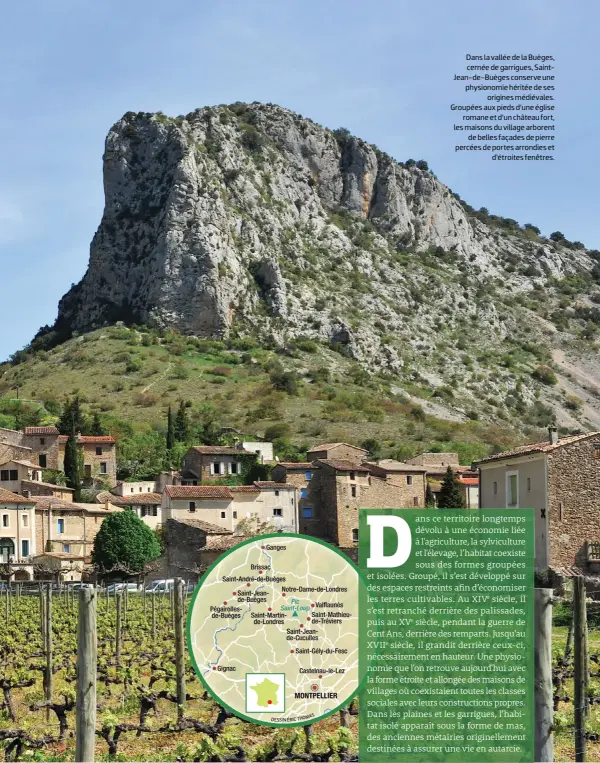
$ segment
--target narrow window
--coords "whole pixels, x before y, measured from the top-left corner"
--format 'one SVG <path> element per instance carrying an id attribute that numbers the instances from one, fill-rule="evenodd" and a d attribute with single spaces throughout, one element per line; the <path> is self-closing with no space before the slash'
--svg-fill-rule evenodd
<path id="1" fill-rule="evenodd" d="M 493 494 L 496 495 L 497 495 L 498 489 L 498 484 L 495 480 L 493 483 Z"/>
<path id="2" fill-rule="evenodd" d="M 107 463 L 105 462 L 101 462 L 100 465 L 100 474 L 107 474 Z"/>
<path id="3" fill-rule="evenodd" d="M 194 502 L 189 502 L 189 511 L 191 512 L 195 512 L 196 508 L 196 503 Z"/>
<path id="4" fill-rule="evenodd" d="M 559 502 L 559 518 L 561 522 L 564 520 L 564 510 L 563 503 L 561 502 Z"/>
<path id="5" fill-rule="evenodd" d="M 213 471 L 215 475 L 219 475 L 221 472 L 221 466 L 220 462 L 215 462 L 213 466 Z"/>
<path id="6" fill-rule="evenodd" d="M 29 556 L 29 540 L 25 539 L 21 541 L 21 555 L 23 558 Z"/>
<path id="7" fill-rule="evenodd" d="M 309 481 L 312 479 L 312 472 L 308 471 L 306 472 L 305 473 L 305 478 L 308 482 Z"/>
<path id="8" fill-rule="evenodd" d="M 527 491 L 530 491 L 531 489 L 531 479 L 529 476 L 527 479 Z"/>
<path id="9" fill-rule="evenodd" d="M 407 486 L 411 486 L 413 483 L 413 479 L 412 475 L 407 475 L 406 478 L 406 482 Z"/>
<path id="10" fill-rule="evenodd" d="M 352 485 L 351 488 L 351 495 L 352 497 L 356 497 L 357 495 L 357 489 L 355 485 Z"/>
<path id="11" fill-rule="evenodd" d="M 102 447 L 96 447 L 96 455 L 98 456 L 102 455 L 103 451 Z"/>
<path id="12" fill-rule="evenodd" d="M 131 487 L 130 492 L 133 493 L 134 493 L 134 489 L 135 488 Z"/>
<path id="13" fill-rule="evenodd" d="M 506 502 L 508 507 L 518 507 L 518 474 L 507 474 L 507 498 Z"/>
<path id="14" fill-rule="evenodd" d="M 273 516 L 276 516 L 281 517 L 283 513 L 281 508 L 276 508 L 274 509 L 273 510 Z"/>
<path id="15" fill-rule="evenodd" d="M 306 488 L 302 488 L 300 491 L 300 498 L 303 499 L 304 499 L 308 497 L 308 489 Z"/>
<path id="16" fill-rule="evenodd" d="M 237 519 L 237 511 L 233 511 L 232 514 L 233 519 Z"/>
<path id="17" fill-rule="evenodd" d="M 313 508 L 311 507 L 304 507 L 303 510 L 303 518 L 305 519 L 309 519 L 313 517 Z"/>
<path id="18" fill-rule="evenodd" d="M 221 511 L 220 513 L 220 517 L 223 519 L 226 518 L 226 513 L 225 511 Z"/>
<path id="19" fill-rule="evenodd" d="M 44 445 L 45 443 L 45 438 L 40 438 L 40 445 Z"/>
<path id="20" fill-rule="evenodd" d="M 3 514 L 2 517 L 2 526 L 5 527 L 9 527 L 9 515 L 7 514 Z"/>
<path id="21" fill-rule="evenodd" d="M 64 533 L 64 519 L 60 518 L 57 521 L 57 527 L 59 535 Z"/>
<path id="22" fill-rule="evenodd" d="M 419 499 L 416 495 L 413 499 L 413 505 L 416 507 L 420 506 L 419 505 Z"/>
<path id="23" fill-rule="evenodd" d="M 140 486 L 138 489 L 138 492 L 142 492 L 143 490 L 142 486 L 141 488 Z"/>
<path id="24" fill-rule="evenodd" d="M 9 470 L 1 470 L 0 473 L 0 480 L 3 481 L 8 481 L 9 479 Z"/>
<path id="25" fill-rule="evenodd" d="M 18 481 L 19 477 L 18 472 L 18 470 L 10 470 L 10 481 Z"/>
<path id="26" fill-rule="evenodd" d="M 71 548 L 70 544 L 63 544 L 63 553 L 69 553 L 71 552 Z"/>
<path id="27" fill-rule="evenodd" d="M 358 528 L 357 530 L 356 528 L 352 530 L 352 538 L 353 542 L 358 542 Z"/>
<path id="28" fill-rule="evenodd" d="M 352 481 L 356 479 L 356 476 L 354 471 L 351 471 L 350 474 L 350 480 Z"/>
<path id="29" fill-rule="evenodd" d="M 279 490 L 275 490 L 274 493 L 275 497 L 278 497 L 280 493 L 280 491 Z"/>
<path id="30" fill-rule="evenodd" d="M 29 525 L 29 518 L 28 514 L 24 513 L 23 515 L 22 513 L 22 523 L 23 527 L 28 527 Z"/>
<path id="31" fill-rule="evenodd" d="M 230 473 L 233 474 L 238 474 L 238 465 L 236 462 L 232 462 L 230 465 Z"/>

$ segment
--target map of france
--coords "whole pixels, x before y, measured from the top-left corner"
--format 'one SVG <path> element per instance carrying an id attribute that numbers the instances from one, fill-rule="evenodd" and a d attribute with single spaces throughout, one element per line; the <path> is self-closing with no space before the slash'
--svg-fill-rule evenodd
<path id="1" fill-rule="evenodd" d="M 191 605 L 188 628 L 189 647 L 198 675 L 217 701 L 241 717 L 260 723 L 285 726 L 311 723 L 330 714 L 351 700 L 358 687 L 358 572 L 350 560 L 332 547 L 308 537 L 281 533 L 256 538 L 242 543 L 220 558 L 204 577 Z"/>

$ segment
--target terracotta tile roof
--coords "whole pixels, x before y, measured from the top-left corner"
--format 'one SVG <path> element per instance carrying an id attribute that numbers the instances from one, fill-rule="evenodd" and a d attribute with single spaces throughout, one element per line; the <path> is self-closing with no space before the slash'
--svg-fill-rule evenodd
<path id="1" fill-rule="evenodd" d="M 58 435 L 59 433 L 58 429 L 54 426 L 40 426 L 36 427 L 24 427 L 22 432 L 26 435 Z"/>
<path id="2" fill-rule="evenodd" d="M 162 501 L 162 494 L 158 493 L 139 493 L 123 496 L 116 496 L 111 494 L 112 498 L 107 500 L 116 505 L 124 505 L 128 506 L 139 505 L 159 505 Z"/>
<path id="3" fill-rule="evenodd" d="M 364 466 L 368 467 L 370 469 L 372 468 L 391 473 L 423 473 L 427 472 L 427 468 L 423 466 L 409 464 L 392 459 L 383 459 L 376 462 L 365 462 Z"/>
<path id="4" fill-rule="evenodd" d="M 7 490 L 0 488 L 0 503 L 23 504 L 27 504 L 32 505 L 36 502 L 32 499 L 19 495 Z"/>
<path id="5" fill-rule="evenodd" d="M 291 462 L 280 462 L 275 465 L 281 466 L 287 469 L 292 470 L 307 470 L 313 468 L 313 462 L 297 462 L 299 463 Z"/>
<path id="6" fill-rule="evenodd" d="M 202 520 L 189 518 L 176 519 L 178 520 L 171 519 L 167 520 L 167 524 L 184 524 L 184 525 L 196 528 L 204 532 L 210 536 L 228 536 L 233 535 L 231 531 L 216 525 Z"/>
<path id="7" fill-rule="evenodd" d="M 11 459 L 10 461 L 6 462 L 6 464 L 10 463 L 15 463 L 29 468 L 33 468 L 40 471 L 43 468 L 28 460 L 23 460 Z M 3 467 L 5 464 L 2 464 Z"/>
<path id="8" fill-rule="evenodd" d="M 369 469 L 364 465 L 358 465 L 350 461 L 334 459 L 320 459 L 316 462 L 319 464 L 324 464 L 338 471 L 352 471 L 364 473 L 368 473 Z"/>
<path id="9" fill-rule="evenodd" d="M 230 486 L 229 489 L 232 493 L 238 492 L 243 493 L 261 493 L 260 488 L 253 484 L 254 485 L 244 485 Z"/>
<path id="10" fill-rule="evenodd" d="M 209 550 L 222 551 L 227 550 L 252 536 L 232 535 L 225 536 L 207 536 L 204 549 Z"/>
<path id="11" fill-rule="evenodd" d="M 474 466 L 484 463 L 511 458 L 534 453 L 547 453 L 570 444 L 594 437 L 600 437 L 600 430 L 588 433 L 561 438 L 554 444 L 549 441 L 545 441 L 519 446 L 511 450 L 489 456 L 478 461 L 474 462 Z"/>
<path id="12" fill-rule="evenodd" d="M 69 510 L 76 512 L 85 512 L 97 515 L 106 515 L 118 511 L 122 511 L 122 509 L 115 505 L 110 505 L 107 511 L 104 504 L 97 503 L 92 504 L 86 503 L 76 503 L 55 498 L 51 496 L 32 496 L 30 501 L 35 503 L 36 511 L 47 511 L 51 508 L 62 512 Z"/>
<path id="13" fill-rule="evenodd" d="M 212 499 L 231 500 L 233 496 L 228 486 L 166 486 L 165 491 L 170 498 L 179 499 Z"/>
<path id="14" fill-rule="evenodd" d="M 78 435 L 77 440 L 78 444 L 113 444 L 116 442 L 115 438 L 109 435 L 103 436 L 99 436 L 89 435 L 91 436 Z M 66 443 L 68 439 L 68 435 L 59 435 L 59 442 Z"/>
<path id="15" fill-rule="evenodd" d="M 254 483 L 260 490 L 267 489 L 281 489 L 294 490 L 298 489 L 294 485 L 272 481 L 255 481 Z"/>
<path id="16" fill-rule="evenodd" d="M 469 486 L 475 486 L 479 485 L 479 478 L 463 477 L 462 478 L 458 478 L 458 482 L 461 484 Z"/>
<path id="17" fill-rule="evenodd" d="M 349 447 L 367 453 L 368 450 L 347 443 L 341 442 L 337 442 L 335 443 L 327 443 L 318 445 L 311 447 L 308 452 L 312 452 L 326 450 L 341 446 Z"/>
<path id="18" fill-rule="evenodd" d="M 44 487 L 47 487 L 62 491 L 65 491 L 73 493 L 74 489 L 61 485 L 39 481 L 29 480 L 21 480 L 21 483 L 24 484 L 36 486 L 40 485 Z"/>
<path id="19" fill-rule="evenodd" d="M 197 452 L 204 455 L 237 455 L 250 453 L 250 452 L 240 448 L 236 448 L 232 446 L 194 446 L 193 449 Z"/>

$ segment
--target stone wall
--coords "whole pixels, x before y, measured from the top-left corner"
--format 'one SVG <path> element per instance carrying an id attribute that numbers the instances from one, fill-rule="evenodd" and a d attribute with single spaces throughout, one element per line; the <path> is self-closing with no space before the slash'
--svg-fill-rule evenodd
<path id="1" fill-rule="evenodd" d="M 459 466 L 459 459 L 457 453 L 447 452 L 434 453 L 432 452 L 426 452 L 414 457 L 407 459 L 406 463 L 415 465 L 426 466 L 436 466 L 445 467 L 450 466 L 454 468 Z"/>
<path id="2" fill-rule="evenodd" d="M 90 555 L 93 545 L 94 539 L 101 527 L 104 516 L 96 514 L 91 514 L 83 510 L 53 508 L 50 513 L 50 528 L 48 510 L 36 509 L 36 547 L 39 553 L 46 551 L 63 552 L 63 544 L 69 544 L 71 554 Z M 64 533 L 58 533 L 58 518 L 64 519 Z"/>
<path id="3" fill-rule="evenodd" d="M 57 470 L 63 468 L 59 466 L 60 460 L 59 435 L 22 435 L 22 444 L 32 449 L 32 456 L 30 460 L 38 465 L 40 455 L 46 455 L 46 464 L 45 468 Z"/>
<path id="4" fill-rule="evenodd" d="M 307 459 L 310 461 L 321 459 L 326 459 L 345 460 L 353 463 L 360 464 L 366 459 L 367 453 L 364 449 L 361 449 L 341 442 L 333 447 L 322 450 L 312 450 L 307 453 Z"/>
<path id="5" fill-rule="evenodd" d="M 53 497 L 59 500 L 70 502 L 72 502 L 73 496 L 73 491 L 65 487 L 57 485 L 52 485 L 47 483 L 25 480 L 21 480 L 21 491 L 27 491 L 30 496 L 44 496 Z"/>
<path id="6" fill-rule="evenodd" d="M 566 445 L 547 454 L 548 466 L 548 532 L 550 552 L 549 566 L 554 567 L 575 565 L 584 569 L 587 565 L 586 542 L 591 541 L 600 542 L 600 437 L 581 441 Z"/>

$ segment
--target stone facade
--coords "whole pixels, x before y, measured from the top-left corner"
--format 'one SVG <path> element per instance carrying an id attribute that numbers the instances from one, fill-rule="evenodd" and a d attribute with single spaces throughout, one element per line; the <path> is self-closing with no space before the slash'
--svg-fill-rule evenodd
<path id="1" fill-rule="evenodd" d="M 182 475 L 189 472 L 202 482 L 214 480 L 223 477 L 240 475 L 242 471 L 242 462 L 238 456 L 249 453 L 239 448 L 220 446 L 197 446 L 189 449 L 183 458 L 182 469 Z"/>
<path id="2" fill-rule="evenodd" d="M 583 569 L 587 568 L 587 542 L 600 542 L 600 513 L 599 508 L 600 486 L 600 435 L 570 444 L 547 453 L 548 496 L 547 507 L 549 550 L 549 567 L 562 567 L 574 565 Z"/>
<path id="3" fill-rule="evenodd" d="M 307 453 L 308 460 L 312 462 L 321 459 L 334 459 L 345 460 L 360 464 L 365 460 L 369 452 L 362 448 L 344 443 L 328 443 L 315 446 Z"/>
<path id="4" fill-rule="evenodd" d="M 112 487 L 116 485 L 116 449 L 114 437 L 106 436 L 80 436 L 78 438 L 78 446 L 83 450 L 83 481 L 89 483 L 101 481 Z M 62 435 L 59 439 L 59 469 L 64 470 L 64 455 L 67 438 Z"/>
<path id="5" fill-rule="evenodd" d="M 32 500 L 0 488 L 0 563 L 7 563 L 10 558 L 17 563 L 21 563 L 36 553 L 36 527 L 35 504 Z"/>
<path id="6" fill-rule="evenodd" d="M 137 481 L 133 482 L 123 481 L 119 481 L 111 491 L 113 494 L 124 497 L 132 497 L 135 495 L 159 492 L 156 489 L 156 482 L 152 481 Z"/>
<path id="7" fill-rule="evenodd" d="M 459 458 L 457 453 L 449 452 L 425 452 L 412 458 L 406 459 L 405 463 L 422 466 L 435 466 L 445 468 L 449 466 L 455 470 L 459 465 Z"/>
<path id="8" fill-rule="evenodd" d="M 99 530 L 105 517 L 115 511 L 122 510 L 112 506 L 108 509 L 98 504 L 77 504 L 49 499 L 39 498 L 35 509 L 36 517 L 36 545 L 38 552 L 67 553 L 88 556 L 91 552 L 95 537 Z"/>
<path id="9" fill-rule="evenodd" d="M 73 502 L 73 489 L 63 486 L 44 482 L 21 480 L 21 493 L 33 497 L 52 497 L 60 501 Z"/>

